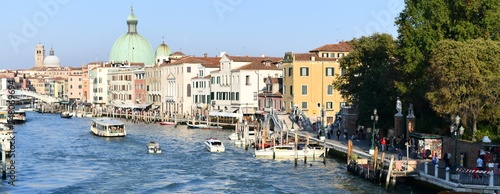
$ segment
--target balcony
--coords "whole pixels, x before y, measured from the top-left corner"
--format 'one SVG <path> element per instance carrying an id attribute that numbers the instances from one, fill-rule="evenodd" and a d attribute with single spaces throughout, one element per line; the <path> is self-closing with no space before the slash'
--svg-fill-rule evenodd
<path id="1" fill-rule="evenodd" d="M 165 98 L 167 103 L 175 103 L 176 101 L 175 102 L 175 97 L 173 96 L 166 96 Z"/>

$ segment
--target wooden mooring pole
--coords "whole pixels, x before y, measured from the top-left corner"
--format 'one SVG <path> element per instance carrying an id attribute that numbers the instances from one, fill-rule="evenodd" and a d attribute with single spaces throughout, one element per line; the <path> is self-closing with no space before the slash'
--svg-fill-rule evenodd
<path id="1" fill-rule="evenodd" d="M 394 161 L 394 155 L 392 155 L 391 158 L 388 171 L 386 179 L 386 190 L 388 187 L 389 181 L 391 177 L 392 170 L 392 166 Z"/>

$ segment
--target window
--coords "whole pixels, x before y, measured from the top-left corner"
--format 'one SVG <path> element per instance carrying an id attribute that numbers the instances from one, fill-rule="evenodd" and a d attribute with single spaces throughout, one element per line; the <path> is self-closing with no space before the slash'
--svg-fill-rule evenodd
<path id="1" fill-rule="evenodd" d="M 300 76 L 309 76 L 309 68 L 307 67 L 301 67 L 300 70 Z"/>
<path id="2" fill-rule="evenodd" d="M 218 76 L 216 80 L 216 84 L 220 84 L 220 77 Z"/>
<path id="3" fill-rule="evenodd" d="M 302 108 L 303 110 L 307 110 L 308 109 L 307 105 L 308 106 L 307 102 L 302 102 Z"/>
<path id="4" fill-rule="evenodd" d="M 187 93 L 187 97 L 191 97 L 191 84 L 187 84 L 187 91 L 186 89 Z"/>
<path id="5" fill-rule="evenodd" d="M 341 76 L 344 76 L 346 73 L 346 68 L 341 68 Z"/>
<path id="6" fill-rule="evenodd" d="M 335 58 L 335 53 L 330 53 L 330 58 Z"/>
<path id="7" fill-rule="evenodd" d="M 187 73 L 190 73 L 191 71 L 191 67 L 187 67 Z"/>
<path id="8" fill-rule="evenodd" d="M 307 95 L 308 93 L 307 88 L 308 90 L 307 85 L 302 85 L 301 91 L 302 89 L 302 95 Z"/>
<path id="9" fill-rule="evenodd" d="M 283 77 L 286 77 L 286 69 L 284 67 L 283 72 Z"/>
<path id="10" fill-rule="evenodd" d="M 289 72 L 288 73 L 289 77 L 292 77 L 293 75 L 293 68 L 289 68 Z"/>
<path id="11" fill-rule="evenodd" d="M 293 95 L 293 87 L 294 86 L 290 85 L 290 95 Z"/>
<path id="12" fill-rule="evenodd" d="M 344 53 L 338 53 L 338 58 L 342 58 L 344 55 Z"/>
<path id="13" fill-rule="evenodd" d="M 327 95 L 333 95 L 333 86 L 332 85 L 328 85 L 327 88 Z"/>
<path id="14" fill-rule="evenodd" d="M 329 110 L 333 110 L 333 102 L 326 102 L 326 109 Z"/>
<path id="15" fill-rule="evenodd" d="M 246 75 L 246 85 L 250 85 L 251 84 L 250 81 L 250 76 L 248 75 Z"/>
<path id="16" fill-rule="evenodd" d="M 322 53 L 322 57 L 327 58 L 328 57 L 328 53 Z"/>
<path id="17" fill-rule="evenodd" d="M 238 102 L 239 98 L 239 92 L 236 92 L 236 99 Z"/>
<path id="18" fill-rule="evenodd" d="M 283 92 L 281 93 L 286 94 L 286 87 L 287 86 L 283 85 Z"/>
<path id="19" fill-rule="evenodd" d="M 254 101 L 257 101 L 258 95 L 258 93 L 256 92 L 254 92 Z"/>
<path id="20" fill-rule="evenodd" d="M 326 70 L 326 76 L 334 76 L 334 68 L 332 67 L 327 67 Z"/>
<path id="21" fill-rule="evenodd" d="M 204 71 L 203 70 L 199 70 L 199 77 L 203 77 L 204 75 Z"/>

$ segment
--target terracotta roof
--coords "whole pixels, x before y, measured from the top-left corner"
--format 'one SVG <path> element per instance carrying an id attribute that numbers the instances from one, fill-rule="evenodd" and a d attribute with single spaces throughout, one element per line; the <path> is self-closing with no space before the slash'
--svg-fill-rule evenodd
<path id="1" fill-rule="evenodd" d="M 293 56 L 294 60 L 299 61 L 311 61 L 311 58 L 314 57 L 315 57 L 315 61 L 334 61 L 339 59 L 337 58 L 326 58 L 320 57 L 315 53 L 295 53 L 297 54 L 293 54 Z"/>
<path id="2" fill-rule="evenodd" d="M 187 63 L 198 63 L 202 65 L 207 68 L 219 68 L 220 62 L 220 58 L 218 57 L 199 57 L 187 56 L 189 57 L 185 57 L 181 58 L 174 62 L 170 63 L 171 65 L 175 65 Z"/>
<path id="3" fill-rule="evenodd" d="M 343 52 L 350 52 L 352 49 L 351 45 L 348 43 L 344 41 L 342 41 L 337 44 L 326 44 L 320 47 L 314 49 L 309 52 L 326 51 Z"/>
<path id="4" fill-rule="evenodd" d="M 250 63 L 239 68 L 233 70 L 231 71 L 246 70 L 280 70 L 277 66 L 276 64 L 280 62 L 283 58 L 275 57 L 259 57 L 239 56 L 228 56 L 228 58 L 235 62 L 248 62 Z"/>

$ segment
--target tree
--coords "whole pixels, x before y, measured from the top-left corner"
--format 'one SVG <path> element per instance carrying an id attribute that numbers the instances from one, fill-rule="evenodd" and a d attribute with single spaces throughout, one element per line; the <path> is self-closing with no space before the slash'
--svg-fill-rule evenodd
<path id="1" fill-rule="evenodd" d="M 425 95 L 429 90 L 431 84 L 425 75 L 430 65 L 429 60 L 438 42 L 445 39 L 458 40 L 462 41 L 472 39 L 481 38 L 495 40 L 500 40 L 500 1 L 496 0 L 462 0 L 458 1 L 442 0 L 405 0 L 406 6 L 395 21 L 399 33 L 397 42 L 398 52 L 397 58 L 400 64 L 397 66 L 398 74 L 396 85 L 399 92 L 403 95 L 403 99 L 410 99 L 414 102 L 416 115 L 419 123 L 417 126 L 420 131 L 424 128 L 430 129 L 434 125 L 445 124 L 443 118 L 439 121 L 428 122 L 436 118 L 436 113 L 431 107 Z"/>
<path id="2" fill-rule="evenodd" d="M 340 67 L 346 69 L 345 75 L 337 75 L 337 79 L 333 84 L 340 92 L 344 98 L 349 99 L 349 102 L 357 106 L 359 112 L 358 121 L 362 123 L 370 123 L 370 116 L 375 108 L 378 110 L 380 126 L 385 127 L 392 127 L 393 116 L 396 110 L 395 107 L 396 98 L 394 82 L 395 67 L 393 66 L 396 64 L 394 55 L 396 47 L 395 41 L 391 35 L 387 34 L 375 34 L 369 37 L 364 36 L 358 39 L 354 39 L 349 42 L 353 49 L 349 54 L 340 61 Z"/>
<path id="3" fill-rule="evenodd" d="M 426 96 L 432 107 L 439 115 L 448 117 L 458 115 L 462 116 L 462 121 L 466 126 L 470 126 L 472 134 L 472 140 L 475 140 L 478 120 L 489 118 L 494 119 L 491 114 L 497 114 L 500 107 L 498 103 L 500 87 L 499 83 L 500 75 L 500 43 L 495 41 L 478 39 L 463 42 L 448 40 L 440 41 L 431 56 L 428 72 L 428 78 L 431 82 L 429 91 Z"/>

